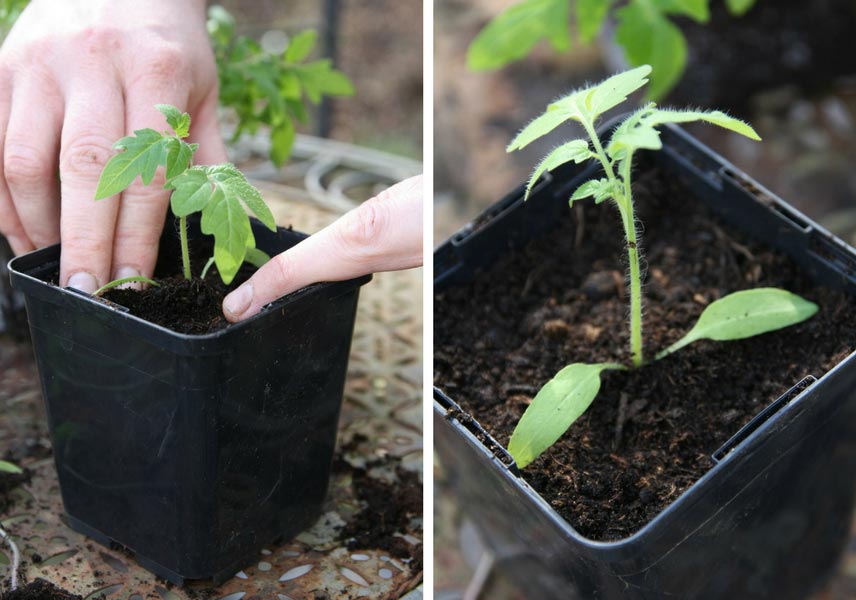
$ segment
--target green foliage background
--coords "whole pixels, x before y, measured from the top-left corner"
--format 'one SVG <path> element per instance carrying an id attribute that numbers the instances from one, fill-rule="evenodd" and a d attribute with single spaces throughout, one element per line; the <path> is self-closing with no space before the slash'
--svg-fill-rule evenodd
<path id="1" fill-rule="evenodd" d="M 622 48 L 627 62 L 632 66 L 651 65 L 653 69 L 647 94 L 649 99 L 659 100 L 680 80 L 687 63 L 687 41 L 682 32 L 672 21 L 673 17 L 683 16 L 704 24 L 710 19 L 709 0 L 630 0 L 624 3 L 613 0 L 523 0 L 500 13 L 477 36 L 469 47 L 467 61 L 472 70 L 488 70 L 497 69 L 528 55 L 538 42 L 545 40 L 559 53 L 571 48 L 571 14 L 576 24 L 578 41 L 583 44 L 591 43 L 601 31 L 612 10 L 616 21 L 615 40 Z M 735 16 L 742 16 L 753 6 L 756 0 L 726 0 L 727 9 Z"/>

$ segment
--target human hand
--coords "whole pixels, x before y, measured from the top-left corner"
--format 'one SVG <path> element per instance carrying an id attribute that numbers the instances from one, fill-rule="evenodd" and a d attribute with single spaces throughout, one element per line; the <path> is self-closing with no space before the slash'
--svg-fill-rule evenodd
<path id="1" fill-rule="evenodd" d="M 238 322 L 257 314 L 263 306 L 289 293 L 316 282 L 346 280 L 370 273 L 411 268 L 422 264 L 423 246 L 422 217 L 423 179 L 421 175 L 398 183 L 349 212 L 332 224 L 286 251 L 274 257 L 262 267 L 245 283 L 226 297 L 223 304 L 224 315 L 230 322 Z"/>
<path id="2" fill-rule="evenodd" d="M 0 229 L 17 255 L 63 240 L 59 283 L 90 292 L 113 279 L 152 274 L 169 199 L 160 173 L 152 186 L 144 186 L 138 181 L 118 198 L 94 202 L 95 187 L 104 165 L 113 153 L 112 142 L 141 128 L 161 129 L 163 118 L 153 106 L 166 102 L 192 114 L 191 141 L 201 144 L 195 160 L 203 165 L 224 162 L 226 156 L 216 119 L 218 97 L 216 67 L 206 30 L 204 0 L 31 0 L 0 49 Z"/>

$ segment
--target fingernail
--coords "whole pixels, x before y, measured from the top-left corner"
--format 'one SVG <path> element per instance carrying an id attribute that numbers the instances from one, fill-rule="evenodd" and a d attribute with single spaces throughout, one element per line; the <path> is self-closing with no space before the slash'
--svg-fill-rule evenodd
<path id="1" fill-rule="evenodd" d="M 124 266 L 116 269 L 114 276 L 115 280 L 133 277 L 138 277 L 142 274 L 135 267 Z M 131 282 L 118 286 L 118 289 L 129 289 L 142 290 L 142 283 L 138 282 Z"/>
<path id="2" fill-rule="evenodd" d="M 69 287 L 77 289 L 83 292 L 91 294 L 98 289 L 97 281 L 93 275 L 86 272 L 79 272 L 72 275 L 69 279 L 67 285 Z"/>
<path id="3" fill-rule="evenodd" d="M 238 317 L 248 310 L 253 298 L 253 284 L 248 282 L 240 287 L 225 298 L 223 304 L 224 310 L 233 316 Z"/>

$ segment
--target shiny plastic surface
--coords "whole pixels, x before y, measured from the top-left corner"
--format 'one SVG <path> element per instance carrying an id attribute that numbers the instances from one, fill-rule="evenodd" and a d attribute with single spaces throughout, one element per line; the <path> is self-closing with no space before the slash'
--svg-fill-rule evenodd
<path id="1" fill-rule="evenodd" d="M 618 542 L 600 543 L 583 538 L 523 480 L 511 456 L 442 390 L 443 381 L 436 382 L 434 413 L 435 448 L 462 507 L 477 526 L 496 558 L 498 566 L 534 599 L 599 599 L 784 600 L 805 598 L 831 572 L 848 536 L 856 483 L 856 354 L 852 354 L 828 373 L 815 373 L 791 390 L 715 452 L 708 473 L 636 535 Z M 819 283 L 856 293 L 856 253 L 677 127 L 667 127 L 663 133 L 664 150 L 651 157 L 690 185 L 697 197 L 686 200 L 706 202 L 725 219 L 789 255 Z M 569 196 L 586 175 L 580 166 L 568 165 L 538 185 L 535 198 L 523 205 L 521 187 L 435 250 L 435 286 L 442 287 L 469 280 L 504 252 L 510 251 L 552 227 Z"/>
<path id="2" fill-rule="evenodd" d="M 255 318 L 212 334 L 196 336 L 178 334 L 129 315 L 121 307 L 49 284 L 58 267 L 58 245 L 14 259 L 10 264 L 13 285 L 24 294 L 47 412 L 64 505 L 71 526 L 103 543 L 117 543 L 134 552 L 139 562 L 164 578 L 179 583 L 189 579 L 225 579 L 256 558 L 263 545 L 298 534 L 318 517 L 327 488 L 360 285 L 371 278 L 311 286 L 277 301 Z M 259 247 L 273 256 L 306 237 L 282 228 L 275 234 L 254 223 L 254 233 Z M 178 240 L 169 226 L 162 239 L 159 264 L 177 260 Z M 197 233 L 194 245 L 202 264 L 209 250 Z"/>

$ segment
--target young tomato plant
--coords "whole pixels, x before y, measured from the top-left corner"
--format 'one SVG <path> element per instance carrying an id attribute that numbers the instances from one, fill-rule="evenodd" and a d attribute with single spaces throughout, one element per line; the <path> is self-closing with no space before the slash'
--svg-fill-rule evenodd
<path id="1" fill-rule="evenodd" d="M 285 50 L 280 54 L 269 53 L 257 42 L 249 37 L 236 35 L 234 18 L 222 7 L 217 5 L 210 7 L 207 27 L 217 61 L 220 89 L 220 104 L 233 110 L 238 123 L 232 141 L 236 141 L 244 132 L 255 133 L 261 124 L 269 126 L 271 147 L 269 157 L 276 166 L 282 166 L 290 155 L 296 136 L 295 122 L 304 123 L 308 120 L 307 101 L 318 105 L 324 96 L 335 97 L 353 96 L 354 86 L 344 74 L 333 67 L 330 58 L 308 60 L 316 44 L 317 34 L 312 30 L 305 30 L 293 36 Z"/>
<path id="2" fill-rule="evenodd" d="M 642 279 L 640 265 L 641 246 L 632 194 L 632 160 L 637 150 L 659 150 L 662 146 L 658 125 L 702 121 L 725 128 L 755 140 L 761 140 L 749 125 L 718 111 L 664 110 L 651 103 L 633 112 L 618 125 L 605 147 L 594 127 L 599 116 L 625 101 L 628 95 L 646 85 L 651 66 L 645 65 L 609 78 L 598 85 L 573 92 L 548 106 L 547 111 L 524 128 L 508 146 L 509 152 L 522 148 L 568 121 L 575 121 L 582 125 L 587 137 L 566 142 L 551 152 L 538 164 L 528 183 L 526 197 L 543 174 L 571 161 L 578 163 L 593 160 L 600 164 L 603 176 L 583 183 L 570 197 L 569 204 L 590 197 L 598 204 L 608 200 L 614 204 L 620 215 L 626 245 L 630 286 L 630 349 L 633 369 L 646 365 L 642 337 Z M 564 368 L 539 391 L 516 427 L 509 444 L 509 451 L 523 468 L 553 444 L 590 405 L 599 391 L 601 374 L 604 370 L 629 368 L 619 363 L 584 364 L 576 363 Z M 679 341 L 655 355 L 655 361 L 701 338 L 722 341 L 741 339 L 780 329 L 806 320 L 818 311 L 815 304 L 787 291 L 774 288 L 760 288 L 732 293 L 708 305 L 693 328 Z"/>
<path id="3" fill-rule="evenodd" d="M 272 231 L 276 230 L 274 217 L 258 190 L 252 186 L 235 166 L 229 163 L 209 166 L 193 165 L 192 160 L 199 145 L 185 142 L 190 130 L 190 117 L 173 106 L 163 104 L 155 106 L 164 116 L 173 133 L 144 129 L 135 131 L 134 135 L 122 138 L 113 147 L 122 151 L 108 161 L 100 177 L 95 196 L 96 200 L 111 197 L 125 190 L 139 177 L 145 185 L 150 185 L 159 166 L 165 167 L 165 189 L 173 190 L 170 199 L 171 211 L 178 217 L 182 260 L 182 273 L 187 280 L 192 278 L 187 232 L 187 217 L 194 213 L 201 213 L 201 231 L 214 237 L 214 252 L 202 275 L 206 273 L 211 264 L 215 264 L 224 283 L 229 285 L 245 261 L 257 266 L 264 264 L 270 257 L 256 247 L 249 217 L 242 204 L 246 205 L 261 222 Z M 112 281 L 98 292 L 131 281 L 152 282 L 144 277 Z"/>

